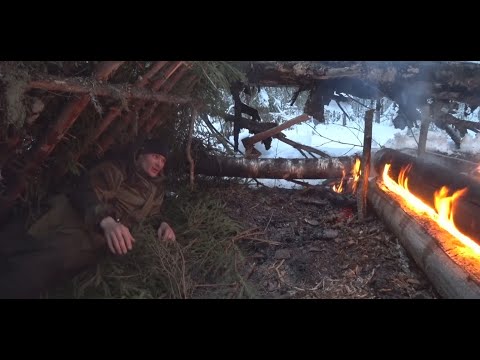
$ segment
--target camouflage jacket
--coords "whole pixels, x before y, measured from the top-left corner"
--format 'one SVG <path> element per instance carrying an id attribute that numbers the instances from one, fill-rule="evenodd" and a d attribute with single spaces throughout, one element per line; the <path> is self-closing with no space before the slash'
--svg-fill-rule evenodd
<path id="1" fill-rule="evenodd" d="M 130 228 L 131 226 L 151 217 L 156 217 L 160 218 L 162 205 L 165 193 L 165 179 L 163 175 L 153 179 L 145 175 L 134 166 L 130 169 L 126 163 L 116 160 L 103 162 L 92 169 L 87 175 L 87 179 L 82 182 L 81 186 L 69 195 L 72 205 L 81 212 L 88 227 L 97 227 L 103 218 L 110 216 Z"/>

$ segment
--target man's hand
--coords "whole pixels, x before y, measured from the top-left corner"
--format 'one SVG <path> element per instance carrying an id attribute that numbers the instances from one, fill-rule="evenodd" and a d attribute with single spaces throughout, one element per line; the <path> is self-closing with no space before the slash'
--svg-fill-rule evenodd
<path id="1" fill-rule="evenodd" d="M 121 255 L 126 253 L 132 249 L 135 240 L 130 233 L 129 229 L 121 223 L 117 222 L 110 216 L 103 219 L 100 223 L 100 225 L 104 232 L 107 242 L 108 246 L 112 253 Z"/>
<path id="2" fill-rule="evenodd" d="M 176 239 L 175 233 L 168 223 L 164 222 L 162 222 L 157 232 L 158 236 L 158 239 L 161 241 L 174 242 Z"/>

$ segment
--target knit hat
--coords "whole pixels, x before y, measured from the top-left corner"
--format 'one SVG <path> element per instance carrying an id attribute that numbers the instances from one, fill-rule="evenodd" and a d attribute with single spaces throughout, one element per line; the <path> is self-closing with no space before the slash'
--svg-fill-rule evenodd
<path id="1" fill-rule="evenodd" d="M 144 143 L 142 147 L 140 149 L 139 154 L 151 154 L 149 153 L 159 154 L 167 158 L 169 153 L 169 146 L 164 140 L 156 138 L 154 139 L 147 139 Z"/>

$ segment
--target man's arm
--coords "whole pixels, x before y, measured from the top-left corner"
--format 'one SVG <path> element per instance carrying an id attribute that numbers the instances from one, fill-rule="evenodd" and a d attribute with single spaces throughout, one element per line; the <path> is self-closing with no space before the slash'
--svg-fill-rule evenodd
<path id="1" fill-rule="evenodd" d="M 112 253 L 121 255 L 126 253 L 132 249 L 135 240 L 132 236 L 129 229 L 120 222 L 112 203 L 125 177 L 124 173 L 119 166 L 112 162 L 106 162 L 97 166 L 89 172 L 78 190 L 71 194 L 71 200 L 74 206 L 78 208 L 84 215 L 87 226 L 96 227 L 103 232 L 108 246 Z"/>
<path id="2" fill-rule="evenodd" d="M 92 169 L 84 178 L 80 185 L 80 187 L 70 194 L 70 198 L 74 206 L 84 215 L 85 223 L 90 226 L 98 226 L 103 219 L 110 216 L 116 220 L 117 215 L 110 201 L 115 198 L 119 188 L 124 179 L 123 173 L 119 167 L 112 162 L 104 162 Z"/>
<path id="3" fill-rule="evenodd" d="M 155 218 L 158 225 L 157 232 L 157 236 L 159 240 L 171 242 L 176 240 L 176 236 L 174 231 L 170 225 L 169 226 L 169 221 L 162 212 L 162 208 L 166 194 L 165 189 L 164 181 L 161 181 L 158 185 L 157 196 L 154 205 L 151 210 L 149 216 Z"/>

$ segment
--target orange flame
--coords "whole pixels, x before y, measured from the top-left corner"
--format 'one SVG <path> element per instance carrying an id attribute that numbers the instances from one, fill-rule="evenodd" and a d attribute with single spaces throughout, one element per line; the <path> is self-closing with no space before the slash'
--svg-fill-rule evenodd
<path id="1" fill-rule="evenodd" d="M 408 179 L 407 174 L 411 169 L 411 164 L 401 169 L 398 178 L 398 184 L 387 174 L 392 164 L 386 164 L 383 173 L 383 181 L 386 187 L 391 191 L 402 197 L 410 208 L 418 214 L 425 214 L 438 224 L 442 228 L 448 232 L 469 248 L 474 254 L 480 254 L 480 245 L 459 231 L 455 225 L 453 218 L 455 201 L 467 192 L 467 188 L 456 191 L 453 195 L 447 196 L 449 189 L 445 186 L 435 192 L 434 197 L 435 210 L 411 193 L 408 188 Z"/>
<path id="2" fill-rule="evenodd" d="M 343 185 L 346 174 L 345 170 L 343 168 L 342 173 L 342 178 L 339 184 L 340 185 L 332 185 L 334 186 L 332 188 L 334 192 L 341 193 L 343 192 Z"/>
<path id="3" fill-rule="evenodd" d="M 352 192 L 355 193 L 357 188 L 361 172 L 360 169 L 361 162 L 359 158 L 356 158 L 355 163 L 352 169 L 351 174 L 352 182 L 351 184 Z M 344 183 L 348 183 L 349 182 L 345 180 L 346 175 L 345 170 L 342 170 L 342 178 L 339 184 L 337 185 L 333 185 L 332 188 L 334 192 L 341 193 L 345 190 L 344 185 Z"/>
<path id="4" fill-rule="evenodd" d="M 355 194 L 358 184 L 361 173 L 360 169 L 361 163 L 360 159 L 356 157 L 356 161 L 352 171 L 353 181 L 352 186 L 352 190 Z"/>

